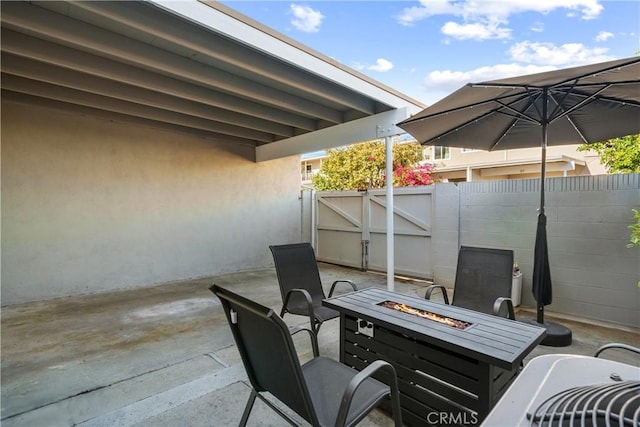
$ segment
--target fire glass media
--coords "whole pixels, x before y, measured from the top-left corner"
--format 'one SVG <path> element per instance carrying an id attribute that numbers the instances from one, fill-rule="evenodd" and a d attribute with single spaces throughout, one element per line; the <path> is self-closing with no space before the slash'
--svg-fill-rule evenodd
<path id="1" fill-rule="evenodd" d="M 415 308 L 402 303 L 387 300 L 378 304 L 380 306 L 427 319 L 461 330 L 465 329 L 472 325 L 472 323 L 449 317 L 440 315 L 439 314 Z"/>

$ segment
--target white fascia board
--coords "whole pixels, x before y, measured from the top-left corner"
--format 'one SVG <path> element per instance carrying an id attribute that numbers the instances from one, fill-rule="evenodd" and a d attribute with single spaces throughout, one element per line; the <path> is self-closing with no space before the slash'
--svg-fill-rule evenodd
<path id="1" fill-rule="evenodd" d="M 541 159 L 517 159 L 513 160 L 491 162 L 485 163 L 467 164 L 445 167 L 435 167 L 435 171 L 443 173 L 448 172 L 464 171 L 470 168 L 474 170 L 500 169 L 502 168 L 526 166 L 532 166 L 536 168 L 535 171 L 539 171 Z M 554 171 L 561 170 L 574 170 L 576 164 L 577 165 L 584 166 L 587 162 L 563 155 L 561 156 L 546 157 L 546 161 L 547 165 L 552 164 L 558 164 L 564 166 L 555 166 Z"/>
<path id="2" fill-rule="evenodd" d="M 168 11 L 209 28 L 277 58 L 281 59 L 297 67 L 319 75 L 326 79 L 355 90 L 382 103 L 398 108 L 415 104 L 339 68 L 322 59 L 308 53 L 276 37 L 258 29 L 207 5 L 197 1 L 151 0 L 151 2 Z M 424 106 L 414 105 L 421 110 Z"/>
<path id="3" fill-rule="evenodd" d="M 319 130 L 256 147 L 256 162 L 271 160 L 296 155 L 381 138 L 385 136 L 397 135 L 407 133 L 394 125 L 414 114 L 407 107 L 399 109 L 392 110 Z"/>

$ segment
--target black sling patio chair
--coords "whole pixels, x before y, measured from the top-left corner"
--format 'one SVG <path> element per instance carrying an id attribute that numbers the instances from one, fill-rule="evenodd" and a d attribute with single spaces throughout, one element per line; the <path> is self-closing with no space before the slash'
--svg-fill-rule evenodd
<path id="1" fill-rule="evenodd" d="M 210 290 L 220 299 L 249 380 L 252 389 L 239 425 L 245 427 L 256 397 L 293 425 L 298 425 L 297 421 L 261 394 L 267 392 L 313 426 L 354 426 L 386 399 L 390 397 L 395 426 L 402 427 L 398 386 L 395 370 L 390 363 L 380 360 L 374 361 L 360 372 L 332 359 L 318 356 L 301 365 L 287 325 L 273 310 L 214 284 Z M 389 385 L 370 377 L 378 371 L 388 380 Z M 316 335 L 310 330 L 311 340 L 317 340 Z"/>
<path id="2" fill-rule="evenodd" d="M 327 298 L 323 288 L 317 262 L 313 248 L 310 243 L 298 243 L 294 244 L 274 245 L 269 246 L 273 256 L 283 304 L 280 316 L 283 317 L 285 313 L 308 316 L 312 325 L 312 329 L 317 334 L 323 322 L 338 317 L 338 312 L 322 305 L 322 301 Z M 349 285 L 354 292 L 358 287 L 350 280 L 337 280 L 332 283 L 329 293 L 328 298 L 332 297 L 337 284 L 342 283 Z"/>
<path id="3" fill-rule="evenodd" d="M 627 344 L 621 343 L 609 343 L 599 347 L 594 354 L 594 357 L 599 357 L 601 353 L 606 350 L 615 349 L 620 349 L 632 352 L 640 355 L 640 348 L 635 347 Z"/>
<path id="4" fill-rule="evenodd" d="M 477 311 L 509 318 L 515 321 L 515 314 L 511 298 L 514 258 L 513 251 L 509 250 L 461 246 L 458 257 L 452 305 Z M 441 289 L 445 304 L 449 304 L 449 300 L 445 286 L 435 284 L 428 287 L 425 294 L 425 299 L 430 299 L 434 290 Z"/>

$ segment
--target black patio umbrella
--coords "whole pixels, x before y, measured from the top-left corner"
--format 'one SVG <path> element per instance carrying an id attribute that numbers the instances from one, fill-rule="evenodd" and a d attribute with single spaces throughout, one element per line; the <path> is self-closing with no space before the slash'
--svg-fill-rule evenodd
<path id="1" fill-rule="evenodd" d="M 491 151 L 542 146 L 540 205 L 534 255 L 534 265 L 532 290 L 537 304 L 536 325 L 547 327 L 547 338 L 542 344 L 563 346 L 571 344 L 571 332 L 563 326 L 544 321 L 544 306 L 552 302 L 552 288 L 547 247 L 544 190 L 547 146 L 598 142 L 617 137 L 640 133 L 640 56 L 601 63 L 479 83 L 470 83 L 417 114 L 397 124 L 423 144 L 486 150 Z"/>

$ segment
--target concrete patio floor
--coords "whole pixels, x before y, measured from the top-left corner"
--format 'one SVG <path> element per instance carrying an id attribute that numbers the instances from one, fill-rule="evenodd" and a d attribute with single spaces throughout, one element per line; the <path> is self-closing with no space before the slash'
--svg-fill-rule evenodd
<path id="1" fill-rule="evenodd" d="M 1 423 L 3 427 L 26 426 L 32 427 L 47 426 L 237 426 L 250 389 L 219 301 L 207 289 L 214 282 L 279 310 L 281 303 L 275 270 L 265 269 L 166 284 L 137 290 L 66 298 L 1 308 Z M 555 320 L 572 329 L 574 337 L 572 346 L 561 348 L 538 346 L 525 361 L 542 354 L 563 353 L 590 355 L 602 344 L 620 342 L 636 346 L 640 344 L 640 333 L 636 330 L 615 328 L 563 318 Z M 325 286 L 339 278 L 352 279 L 362 288 L 369 286 L 386 288 L 386 277 L 321 263 L 321 273 Z M 319 336 L 320 353 L 338 359 L 338 320 L 331 320 L 321 328 Z M 249 419 L 249 426 L 279 426 L 288 424 L 258 400 Z M 428 283 L 397 279 L 395 291 L 422 296 Z M 361 426 L 392 426 L 391 420 L 384 412 L 374 411 Z M 610 351 L 606 357 L 638 366 L 640 361 L 629 353 Z M 300 336 L 295 341 L 302 360 L 309 359 L 311 352 L 307 337 Z M 285 320 L 291 324 L 307 323 L 305 318 L 286 315 Z"/>

